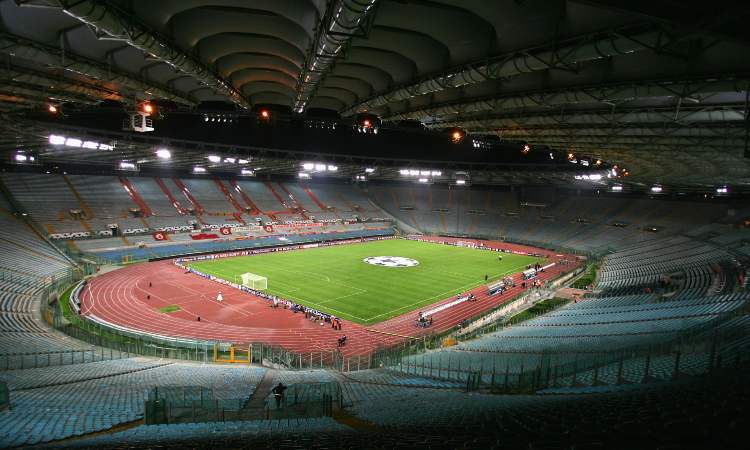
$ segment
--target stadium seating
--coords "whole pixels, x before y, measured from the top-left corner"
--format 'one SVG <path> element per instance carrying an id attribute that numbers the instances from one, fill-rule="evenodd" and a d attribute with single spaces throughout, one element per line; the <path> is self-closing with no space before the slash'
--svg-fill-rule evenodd
<path id="1" fill-rule="evenodd" d="M 750 297 L 746 292 L 730 289 L 718 296 L 708 290 L 712 274 L 706 269 L 709 264 L 732 259 L 729 254 L 715 246 L 684 237 L 675 237 L 664 241 L 652 242 L 606 256 L 602 262 L 594 295 L 541 316 L 461 344 L 454 348 L 403 357 L 390 368 L 407 373 L 446 379 L 467 381 L 472 372 L 479 371 L 483 382 L 494 383 L 496 374 L 529 372 L 546 365 L 568 366 L 573 363 L 599 365 L 597 361 L 609 352 L 630 348 L 640 348 L 672 342 L 689 334 L 694 335 L 707 327 L 717 327 L 741 314 Z M 601 367 L 601 377 L 593 378 L 593 369 L 574 381 L 578 383 L 620 384 L 623 380 L 636 381 L 649 377 L 670 379 L 675 367 L 674 354 L 647 361 L 644 357 L 624 357 L 623 363 L 608 363 Z M 700 346 L 684 354 L 679 364 L 681 373 L 705 373 L 709 368 L 709 349 Z M 660 275 L 683 271 L 687 276 L 686 281 L 667 290 L 659 288 Z M 728 359 L 740 349 L 748 350 L 746 339 L 724 342 L 721 352 Z M 638 287 L 638 293 L 618 293 L 628 288 Z M 643 293 L 643 286 L 653 287 L 653 292 Z M 743 327 L 747 322 L 741 320 L 734 327 Z M 559 382 L 573 383 L 570 378 Z"/>
<path id="2" fill-rule="evenodd" d="M 459 189 L 440 186 L 398 185 L 375 185 L 369 189 L 378 204 L 396 218 L 424 233 L 464 234 L 503 237 L 520 242 L 531 242 L 588 251 L 602 251 L 634 244 L 655 238 L 654 233 L 641 230 L 647 227 L 658 228 L 660 237 L 678 234 L 726 215 L 726 207 L 718 204 L 644 200 L 589 196 L 585 197 L 566 197 L 543 205 L 531 206 L 523 201 L 520 193 L 486 190 L 481 188 Z"/>
<path id="3" fill-rule="evenodd" d="M 82 442 L 68 444 L 72 448 L 87 446 L 105 447 L 142 444 L 150 446 L 155 445 L 162 447 L 166 445 L 173 445 L 177 448 L 205 440 L 208 435 L 213 443 L 206 443 L 206 447 L 217 448 L 224 446 L 227 441 L 235 441 L 246 445 L 252 443 L 254 438 L 260 437 L 265 440 L 277 436 L 283 436 L 285 442 L 298 444 L 319 442 L 331 439 L 327 433 L 341 433 L 353 430 L 349 427 L 327 417 L 313 418 L 278 420 L 261 420 L 234 422 L 173 424 L 169 425 L 143 425 L 109 435 L 96 437 Z"/>
<path id="4" fill-rule="evenodd" d="M 124 423 L 131 422 L 143 417 L 144 390 L 158 386 L 203 386 L 212 388 L 219 398 L 248 398 L 263 377 L 264 369 L 178 363 L 137 358 L 65 366 L 51 370 L 47 368 L 19 370 L 0 374 L 0 379 L 8 383 L 13 400 L 13 409 L 0 414 L 0 434 L 4 443 L 9 446 L 30 445 L 103 430 Z"/>
<path id="5" fill-rule="evenodd" d="M 83 210 L 82 206 L 65 182 L 63 176 L 56 174 L 8 173 L 2 173 L 0 176 L 3 182 L 12 193 L 14 197 L 26 210 L 30 214 L 31 218 L 44 227 L 51 233 L 85 231 L 84 225 L 70 217 L 69 210 Z"/>
<path id="6" fill-rule="evenodd" d="M 32 218 L 51 234 L 107 230 L 110 223 L 117 223 L 120 229 L 155 229 L 165 227 L 185 226 L 190 220 L 197 220 L 206 225 L 239 224 L 232 215 L 241 212 L 243 220 L 254 223 L 256 218 L 268 221 L 273 220 L 269 215 L 250 216 L 245 211 L 246 203 L 242 194 L 236 191 L 230 179 L 221 181 L 240 207 L 241 211 L 229 200 L 212 178 L 188 178 L 179 180 L 203 209 L 203 215 L 181 214 L 159 184 L 163 183 L 164 187 L 185 212 L 194 206 L 173 179 L 130 176 L 126 178 L 149 209 L 151 214 L 142 218 L 133 216 L 129 209 L 142 209 L 128 194 L 120 178 L 108 176 L 11 173 L 2 173 L 2 180 L 14 197 Z M 266 183 L 254 180 L 236 180 L 237 184 L 242 191 L 261 211 L 279 214 L 278 221 L 306 219 L 304 215 L 287 211 L 276 195 L 293 207 L 292 196 L 300 207 L 319 219 L 348 219 L 353 215 L 366 216 L 379 212 L 354 185 L 330 184 Z M 71 209 L 84 212 L 83 220 L 74 219 L 70 214 Z M 323 210 L 313 201 L 313 197 L 324 205 L 334 207 L 333 211 Z"/>
<path id="7" fill-rule="evenodd" d="M 23 278 L 28 281 L 53 275 L 71 266 L 70 262 L 56 250 L 47 243 L 26 224 L 4 211 L 0 211 L 0 254 L 4 255 L 0 263 L 0 272 L 7 273 L 7 277 L 15 276 L 19 278 Z"/>
<path id="8" fill-rule="evenodd" d="M 381 430 L 428 434 L 451 429 L 464 440 L 490 447 L 498 443 L 481 435 L 500 432 L 517 439 L 531 431 L 559 437 L 539 439 L 540 446 L 601 440 L 593 417 L 628 429 L 647 426 L 661 416 L 673 418 L 663 428 L 707 435 L 707 428 L 687 429 L 686 421 L 709 414 L 683 395 L 693 390 L 688 384 L 657 382 L 707 374 L 719 367 L 742 366 L 750 349 L 750 321 L 744 313 L 749 295 L 735 279 L 744 269 L 735 263 L 736 245 L 743 243 L 744 233 L 712 235 L 719 228 L 705 227 L 695 233 L 679 234 L 675 214 L 658 213 L 636 220 L 639 205 L 623 200 L 605 209 L 598 201 L 578 207 L 568 199 L 553 208 L 566 222 L 545 219 L 541 213 L 521 209 L 517 193 L 372 186 L 373 201 L 415 228 L 440 232 L 506 235 L 587 249 L 625 242 L 634 243 L 602 258 L 593 294 L 546 314 L 446 348 L 406 355 L 382 368 L 342 373 L 331 370 L 274 370 L 243 366 L 204 365 L 141 357 L 88 345 L 50 329 L 39 317 L 39 279 L 70 271 L 71 263 L 23 222 L 0 210 L 0 249 L 5 257 L 0 263 L 0 381 L 8 384 L 12 409 L 0 412 L 0 446 L 14 447 L 62 440 L 65 445 L 119 447 L 131 444 L 165 446 L 210 439 L 223 444 L 237 440 L 299 435 L 300 443 L 315 435 L 321 444 L 366 443 L 366 433 L 327 417 L 202 424 L 143 425 L 70 443 L 64 439 L 137 423 L 143 416 L 143 401 L 151 387 L 204 387 L 212 390 L 217 398 L 249 401 L 260 385 L 336 382 L 342 385 L 346 412 Z M 128 216 L 127 206 L 135 205 L 115 177 L 33 178 L 20 174 L 1 175 L 11 190 L 31 184 L 60 197 L 60 206 L 92 211 L 86 222 L 74 221 L 64 209 L 50 215 L 29 196 L 18 195 L 37 219 L 46 217 L 47 230 L 80 229 L 114 220 L 134 226 L 187 223 L 189 216 L 180 215 L 153 178 L 129 177 L 154 214 L 144 220 Z M 127 254 L 135 259 L 317 241 L 323 239 L 390 235 L 393 229 L 359 224 L 348 227 L 334 224 L 322 233 L 258 235 L 252 239 L 193 241 L 187 234 L 140 249 L 136 244 L 142 237 L 77 240 L 79 250 L 115 261 Z M 304 185 L 288 182 L 272 187 L 311 214 L 334 218 L 378 213 L 377 207 L 357 188 L 340 189 L 336 184 L 315 184 L 312 197 Z M 502 384 L 505 373 L 513 376 L 543 367 L 565 367 L 576 366 L 574 373 L 565 372 L 534 395 L 496 395 L 466 391 L 473 373 L 478 373 L 484 390 Z M 211 179 L 184 181 L 208 212 L 201 218 L 205 223 L 224 223 L 235 208 Z M 626 217 L 643 223 L 673 224 L 675 234 L 617 239 L 608 237 L 609 221 Z M 237 182 L 260 208 L 283 208 L 269 187 L 258 181 Z M 404 437 L 398 442 L 438 448 L 458 441 Z M 749 391 L 734 382 L 717 387 L 745 399 Z M 596 225 L 575 222 L 576 215 L 595 217 Z M 651 350 L 679 343 L 680 353 Z M 497 204 L 519 214 L 513 217 L 497 212 Z M 396 406 L 408 405 L 410 414 L 394 414 Z M 709 344 L 716 332 L 723 337 L 713 349 Z M 712 404 L 707 394 L 695 394 L 700 401 Z M 665 275 L 672 281 L 668 287 L 659 285 Z M 568 434 L 555 421 L 565 419 Z M 745 410 L 733 403 L 732 415 Z M 172 193 L 182 194 L 167 180 Z M 317 202 L 333 208 L 324 212 Z M 301 215 L 283 213 L 285 219 Z"/>

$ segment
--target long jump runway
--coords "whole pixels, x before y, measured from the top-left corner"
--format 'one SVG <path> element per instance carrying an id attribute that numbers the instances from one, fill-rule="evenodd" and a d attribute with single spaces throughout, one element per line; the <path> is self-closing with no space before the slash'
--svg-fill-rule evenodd
<path id="1" fill-rule="evenodd" d="M 484 285 L 469 292 L 478 296 L 478 301 L 462 303 L 433 314 L 434 325 L 427 329 L 415 327 L 416 313 L 412 311 L 369 327 L 345 321 L 341 331 L 334 330 L 327 324 L 322 326 L 284 308 L 272 308 L 268 301 L 184 271 L 168 260 L 144 263 L 118 269 L 90 279 L 81 296 L 83 316 L 93 316 L 107 322 L 133 331 L 164 336 L 239 344 L 262 343 L 281 346 L 290 351 L 304 354 L 323 351 L 328 352 L 337 350 L 337 338 L 346 334 L 348 344 L 340 349 L 345 356 L 365 355 L 382 346 L 392 346 L 412 337 L 444 331 L 467 319 L 501 305 L 521 292 L 521 273 L 514 275 L 518 285 L 501 295 L 488 296 Z M 572 264 L 564 266 L 557 265 L 541 274 L 540 279 L 547 280 L 578 267 Z M 177 304 L 181 310 L 164 314 L 158 309 Z M 453 300 L 449 297 L 421 309 L 428 310 Z M 551 260 L 558 259 L 555 255 L 545 251 L 523 247 L 546 255 Z M 511 244 L 483 242 L 497 246 L 519 248 Z M 223 302 L 216 302 L 216 296 L 221 290 Z"/>

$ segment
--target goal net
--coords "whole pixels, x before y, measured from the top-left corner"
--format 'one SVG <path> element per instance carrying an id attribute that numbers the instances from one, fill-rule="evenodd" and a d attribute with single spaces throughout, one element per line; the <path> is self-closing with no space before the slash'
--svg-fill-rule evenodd
<path id="1" fill-rule="evenodd" d="M 255 290 L 262 290 L 267 289 L 267 278 L 256 274 L 250 273 L 245 273 L 241 275 L 242 285 Z"/>

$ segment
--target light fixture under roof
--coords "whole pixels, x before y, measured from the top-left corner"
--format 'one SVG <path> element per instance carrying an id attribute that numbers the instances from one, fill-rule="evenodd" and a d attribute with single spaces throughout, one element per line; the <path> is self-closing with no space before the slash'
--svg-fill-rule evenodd
<path id="1" fill-rule="evenodd" d="M 216 155 L 209 155 L 207 158 L 210 162 L 214 163 L 218 163 L 221 162 L 221 157 Z"/>
<path id="2" fill-rule="evenodd" d="M 49 135 L 49 137 L 48 142 L 52 145 L 62 145 L 65 143 L 66 139 L 64 136 L 56 135 Z"/>
<path id="3" fill-rule="evenodd" d="M 163 148 L 155 150 L 156 156 L 161 159 L 169 159 L 171 158 L 171 154 L 170 150 Z"/>
<path id="4" fill-rule="evenodd" d="M 67 138 L 65 141 L 65 146 L 79 148 L 81 147 L 83 143 L 82 140 L 75 138 Z"/>
<path id="5" fill-rule="evenodd" d="M 206 173 L 206 169 L 204 167 L 196 166 L 193 168 L 193 172 L 196 173 Z"/>

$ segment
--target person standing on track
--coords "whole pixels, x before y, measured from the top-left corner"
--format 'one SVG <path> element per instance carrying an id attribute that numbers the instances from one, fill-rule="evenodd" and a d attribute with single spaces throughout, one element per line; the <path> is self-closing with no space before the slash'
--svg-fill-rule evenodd
<path id="1" fill-rule="evenodd" d="M 217 297 L 216 296 L 216 301 L 220 303 L 223 302 L 223 296 L 221 292 L 222 291 L 219 291 Z"/>

